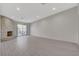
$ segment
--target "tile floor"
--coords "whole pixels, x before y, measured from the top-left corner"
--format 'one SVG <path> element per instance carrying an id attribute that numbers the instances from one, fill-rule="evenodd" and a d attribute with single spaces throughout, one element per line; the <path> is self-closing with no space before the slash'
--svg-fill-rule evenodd
<path id="1" fill-rule="evenodd" d="M 79 56 L 79 46 L 77 46 L 77 45 L 73 43 L 65 42 L 54 40 L 43 38 L 33 36 L 27 37 L 29 36 L 21 36 L 23 37 L 18 37 L 14 39 L 8 41 L 0 42 L 0 55 L 3 56 Z"/>

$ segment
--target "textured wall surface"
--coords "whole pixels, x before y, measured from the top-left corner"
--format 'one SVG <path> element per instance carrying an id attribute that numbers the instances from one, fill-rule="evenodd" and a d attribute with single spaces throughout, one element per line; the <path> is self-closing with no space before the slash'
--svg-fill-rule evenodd
<path id="1" fill-rule="evenodd" d="M 6 17 L 2 17 L 2 39 L 9 38 L 17 37 L 16 36 L 16 23 L 8 18 Z M 13 31 L 13 35 L 9 37 L 7 35 L 8 30 L 9 31 Z"/>

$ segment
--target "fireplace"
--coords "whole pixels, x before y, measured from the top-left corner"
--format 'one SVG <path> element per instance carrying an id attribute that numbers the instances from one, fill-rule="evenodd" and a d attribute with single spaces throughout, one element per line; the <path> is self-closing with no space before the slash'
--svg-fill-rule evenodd
<path id="1" fill-rule="evenodd" d="M 8 31 L 7 34 L 7 36 L 12 36 L 12 31 Z"/>

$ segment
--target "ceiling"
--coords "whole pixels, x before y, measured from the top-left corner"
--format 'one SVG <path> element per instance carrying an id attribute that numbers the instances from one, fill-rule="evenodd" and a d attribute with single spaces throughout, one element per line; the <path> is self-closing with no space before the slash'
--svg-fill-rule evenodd
<path id="1" fill-rule="evenodd" d="M 58 13 L 71 8 L 77 6 L 77 4 L 75 3 L 0 3 L 0 14 L 8 17 L 16 21 L 25 22 L 25 23 L 32 22 L 36 21 L 51 15 Z"/>

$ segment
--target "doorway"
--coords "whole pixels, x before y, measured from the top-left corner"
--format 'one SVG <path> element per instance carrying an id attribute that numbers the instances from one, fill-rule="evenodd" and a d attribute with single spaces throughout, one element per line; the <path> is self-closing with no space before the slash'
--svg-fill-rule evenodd
<path id="1" fill-rule="evenodd" d="M 22 24 L 17 24 L 17 33 L 18 31 L 17 35 L 20 36 L 26 36 L 27 34 L 27 26 Z"/>

